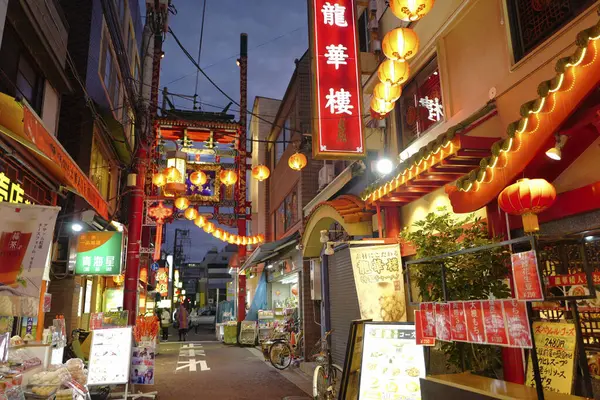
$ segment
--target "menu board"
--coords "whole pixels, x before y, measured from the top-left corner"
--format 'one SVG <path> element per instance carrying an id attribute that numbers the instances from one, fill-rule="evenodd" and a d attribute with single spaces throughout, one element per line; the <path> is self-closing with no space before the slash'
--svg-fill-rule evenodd
<path id="1" fill-rule="evenodd" d="M 123 328 L 118 328 L 94 330 L 93 333 L 88 371 L 88 385 L 124 384 L 128 382 L 129 375 L 130 359 L 132 352 L 132 327 L 127 327 Z"/>
<path id="2" fill-rule="evenodd" d="M 490 344 L 503 346 L 508 344 L 507 330 L 501 301 L 491 300 L 482 302 L 484 321 L 486 343 Z"/>
<path id="3" fill-rule="evenodd" d="M 522 300 L 530 301 L 539 300 L 544 300 L 542 285 L 539 272 L 536 254 L 534 250 L 524 252 L 511 254 L 512 270 L 512 275 L 515 286 L 516 298 Z"/>
<path id="4" fill-rule="evenodd" d="M 359 379 L 360 369 L 362 358 L 365 322 L 371 320 L 356 320 L 351 323 L 343 371 L 340 390 L 340 398 L 347 400 L 354 400 L 358 399 Z"/>
<path id="5" fill-rule="evenodd" d="M 365 323 L 364 341 L 359 390 L 359 399 L 393 399 L 416 400 L 421 398 L 419 378 L 425 378 L 425 367 L 423 347 L 416 345 L 416 339 L 415 325 L 408 323 Z"/>

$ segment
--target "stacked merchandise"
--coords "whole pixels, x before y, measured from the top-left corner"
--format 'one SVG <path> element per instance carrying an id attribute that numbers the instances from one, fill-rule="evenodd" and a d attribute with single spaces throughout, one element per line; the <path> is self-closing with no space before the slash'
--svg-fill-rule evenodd
<path id="1" fill-rule="evenodd" d="M 275 316 L 274 311 L 270 310 L 258 310 L 258 339 L 259 343 L 266 340 L 271 336 L 272 332 L 275 327 Z"/>

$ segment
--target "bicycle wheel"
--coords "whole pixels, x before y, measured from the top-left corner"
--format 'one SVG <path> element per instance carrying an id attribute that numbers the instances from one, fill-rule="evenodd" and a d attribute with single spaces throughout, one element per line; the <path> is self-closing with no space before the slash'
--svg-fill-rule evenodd
<path id="1" fill-rule="evenodd" d="M 341 383 L 343 371 L 341 367 L 335 364 L 332 364 L 331 373 L 330 379 L 331 395 L 330 399 L 337 399 L 341 389 Z"/>
<path id="2" fill-rule="evenodd" d="M 274 343 L 271 347 L 269 351 L 269 358 L 272 365 L 276 368 L 282 370 L 286 369 L 290 364 L 292 360 L 292 351 L 288 343 L 280 341 Z"/>

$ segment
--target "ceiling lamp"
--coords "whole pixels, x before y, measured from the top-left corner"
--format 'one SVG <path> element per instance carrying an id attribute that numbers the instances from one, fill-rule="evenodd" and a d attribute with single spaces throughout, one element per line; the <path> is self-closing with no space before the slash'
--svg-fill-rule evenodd
<path id="1" fill-rule="evenodd" d="M 303 154 L 298 152 L 289 157 L 288 164 L 291 169 L 298 171 L 302 170 L 307 164 L 307 157 Z"/>
<path id="2" fill-rule="evenodd" d="M 434 0 L 390 0 L 389 5 L 393 14 L 402 21 L 417 21 L 430 12 L 434 4 Z"/>
<path id="3" fill-rule="evenodd" d="M 207 223 L 206 217 L 202 215 L 199 215 L 195 218 L 194 223 L 195 225 L 201 228 Z"/>
<path id="4" fill-rule="evenodd" d="M 198 213 L 199 214 L 197 209 L 193 207 L 190 207 L 186 209 L 184 213 L 184 217 L 189 220 L 194 220 L 198 217 Z"/>
<path id="5" fill-rule="evenodd" d="M 386 57 L 391 60 L 395 60 L 400 62 L 404 62 L 412 58 L 417 54 L 419 47 L 419 40 L 415 31 L 409 28 L 397 28 L 385 34 L 382 44 L 382 49 Z"/>
<path id="6" fill-rule="evenodd" d="M 373 96 L 371 100 L 370 106 L 373 111 L 380 114 L 386 114 L 390 112 L 394 108 L 395 104 L 395 102 L 389 102 L 375 96 Z"/>
<path id="7" fill-rule="evenodd" d="M 373 95 L 388 102 L 394 102 L 398 100 L 401 96 L 402 90 L 401 86 L 397 85 L 392 85 L 388 83 L 380 82 L 375 86 L 373 91 Z"/>
<path id="8" fill-rule="evenodd" d="M 564 135 L 556 134 L 555 137 L 555 146 L 546 151 L 546 156 L 553 160 L 560 161 L 562 157 L 562 149 L 566 143 L 568 139 L 568 136 Z"/>
<path id="9" fill-rule="evenodd" d="M 410 69 L 408 63 L 391 60 L 386 60 L 380 64 L 378 68 L 378 77 L 381 82 L 387 83 L 391 85 L 400 85 L 407 81 L 410 73 Z"/>
<path id="10" fill-rule="evenodd" d="M 158 173 L 153 174 L 152 181 L 152 182 L 155 186 L 160 187 L 164 186 L 167 182 L 167 180 L 166 175 L 160 172 Z"/>
<path id="11" fill-rule="evenodd" d="M 176 199 L 175 198 L 174 204 L 177 209 L 182 210 L 182 211 L 187 209 L 189 207 L 190 203 L 189 199 L 185 197 L 180 197 Z"/>
<path id="12" fill-rule="evenodd" d="M 201 186 L 205 184 L 206 183 L 208 179 L 206 174 L 202 171 L 196 171 L 191 174 L 190 175 L 190 182 L 195 185 L 197 186 Z"/>
<path id="13" fill-rule="evenodd" d="M 556 191 L 553 185 L 543 179 L 529 179 L 525 178 L 520 180 L 504 189 L 498 197 L 498 203 L 501 209 L 509 214 L 516 215 L 521 215 L 525 232 L 535 232 L 539 230 L 538 218 L 537 215 L 549 207 L 553 204 L 557 196 Z"/>
<path id="14" fill-rule="evenodd" d="M 185 153 L 179 151 L 169 152 L 167 156 L 167 168 L 164 172 L 168 181 L 165 186 L 166 191 L 173 194 L 184 193 L 187 189 L 185 180 L 186 176 L 187 160 L 187 156 Z"/>
<path id="15" fill-rule="evenodd" d="M 238 177 L 236 172 L 233 170 L 221 170 L 220 175 L 219 175 L 221 183 L 226 184 L 224 185 L 230 186 L 234 185 L 237 181 Z"/>
<path id="16" fill-rule="evenodd" d="M 252 168 L 252 177 L 257 180 L 259 181 L 263 181 L 267 179 L 270 175 L 270 171 L 268 167 L 264 165 L 258 165 Z"/>

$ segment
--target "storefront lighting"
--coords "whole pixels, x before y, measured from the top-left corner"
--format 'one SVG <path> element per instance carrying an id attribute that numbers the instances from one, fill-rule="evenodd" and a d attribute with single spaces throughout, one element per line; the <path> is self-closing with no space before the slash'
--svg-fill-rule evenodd
<path id="1" fill-rule="evenodd" d="M 329 242 L 326 244 L 326 248 L 324 252 L 325 255 L 330 256 L 334 255 L 335 253 L 333 246 L 333 242 Z"/>
<path id="2" fill-rule="evenodd" d="M 560 161 L 562 157 L 562 149 L 566 143 L 569 137 L 565 135 L 561 135 L 557 134 L 556 136 L 555 134 L 555 146 L 546 151 L 546 156 L 551 159 L 555 160 Z"/>
<path id="3" fill-rule="evenodd" d="M 268 264 L 266 268 L 268 269 L 272 269 L 274 267 L 273 264 L 269 264 L 269 266 Z"/>
<path id="4" fill-rule="evenodd" d="M 393 163 L 390 159 L 386 158 L 381 158 L 383 159 L 378 160 L 376 164 L 376 168 L 377 172 L 381 175 L 387 175 L 391 173 L 393 169 Z"/>
<path id="5" fill-rule="evenodd" d="M 401 62 L 392 60 L 387 60 L 382 62 L 378 68 L 378 77 L 381 82 L 388 83 L 392 85 L 400 85 L 408 80 L 410 72 L 409 64 L 405 62 Z"/>
<path id="6" fill-rule="evenodd" d="M 323 244 L 328 242 L 329 240 L 329 234 L 328 230 L 321 230 L 320 233 L 320 242 L 323 243 Z"/>
<path id="7" fill-rule="evenodd" d="M 83 225 L 77 222 L 73 222 L 71 226 L 72 231 L 77 232 L 81 232 L 83 229 Z"/>
<path id="8" fill-rule="evenodd" d="M 595 238 L 595 236 L 589 235 L 591 236 L 586 236 L 584 239 L 587 241 L 593 241 Z"/>
<path id="9" fill-rule="evenodd" d="M 182 295 L 185 295 L 186 294 L 186 290 L 184 289 L 182 289 L 181 292 Z"/>

